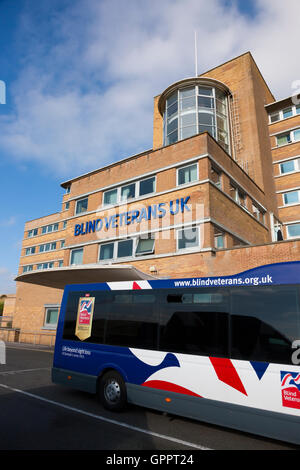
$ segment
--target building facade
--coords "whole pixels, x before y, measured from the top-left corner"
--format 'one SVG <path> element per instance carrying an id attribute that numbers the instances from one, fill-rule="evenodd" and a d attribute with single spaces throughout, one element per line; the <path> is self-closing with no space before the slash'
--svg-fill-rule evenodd
<path id="1" fill-rule="evenodd" d="M 154 98 L 153 129 L 153 148 L 61 183 L 65 191 L 60 212 L 26 222 L 17 281 L 16 303 L 13 326 L 20 329 L 20 341 L 32 341 L 38 334 L 40 343 L 53 341 L 64 285 L 71 283 L 132 279 L 194 277 L 234 274 L 264 264 L 299 259 L 300 237 L 300 108 L 291 98 L 277 102 L 268 87 L 250 53 L 246 53 L 199 76 L 178 81 Z"/>

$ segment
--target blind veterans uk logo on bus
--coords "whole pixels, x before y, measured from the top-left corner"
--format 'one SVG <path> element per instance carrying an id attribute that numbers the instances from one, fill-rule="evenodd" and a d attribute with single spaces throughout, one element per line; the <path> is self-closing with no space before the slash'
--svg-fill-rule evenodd
<path id="1" fill-rule="evenodd" d="M 289 372 L 281 371 L 281 383 L 282 401 L 282 405 L 285 407 L 300 409 L 300 374 L 297 372 Z"/>
<path id="2" fill-rule="evenodd" d="M 91 333 L 93 315 L 95 299 L 94 297 L 86 298 L 88 297 L 84 297 L 79 299 L 78 311 L 77 318 L 75 334 L 82 341 L 90 337 Z"/>

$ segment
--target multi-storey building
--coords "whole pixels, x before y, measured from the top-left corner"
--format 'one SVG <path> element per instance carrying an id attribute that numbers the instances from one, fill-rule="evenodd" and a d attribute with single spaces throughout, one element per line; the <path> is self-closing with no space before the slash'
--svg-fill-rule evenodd
<path id="1" fill-rule="evenodd" d="M 269 116 L 269 124 L 272 154 L 274 170 L 273 169 L 276 190 L 279 218 L 282 223 L 283 238 L 288 239 L 295 239 L 300 237 L 300 102 L 296 96 L 272 103 L 266 106 Z"/>
<path id="2" fill-rule="evenodd" d="M 292 98 L 277 103 L 249 52 L 201 75 L 176 82 L 154 98 L 153 148 L 144 152 L 63 182 L 64 193 L 61 212 L 26 222 L 17 283 L 17 296 L 14 326 L 21 329 L 21 340 L 30 341 L 33 332 L 55 335 L 56 320 L 65 284 L 101 281 L 146 279 L 152 277 L 185 277 L 231 275 L 263 264 L 299 259 L 300 237 L 300 159 L 300 129 L 299 106 L 292 104 Z"/>

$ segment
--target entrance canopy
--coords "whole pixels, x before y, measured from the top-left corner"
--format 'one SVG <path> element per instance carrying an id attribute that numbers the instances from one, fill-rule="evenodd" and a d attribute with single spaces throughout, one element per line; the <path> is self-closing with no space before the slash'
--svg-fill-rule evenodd
<path id="1" fill-rule="evenodd" d="M 74 284 L 95 283 L 121 281 L 147 280 L 158 279 L 141 271 L 130 265 L 98 265 L 71 266 L 53 269 L 33 271 L 21 274 L 16 277 L 15 281 L 50 287 L 55 288 L 62 289 L 69 284 Z"/>

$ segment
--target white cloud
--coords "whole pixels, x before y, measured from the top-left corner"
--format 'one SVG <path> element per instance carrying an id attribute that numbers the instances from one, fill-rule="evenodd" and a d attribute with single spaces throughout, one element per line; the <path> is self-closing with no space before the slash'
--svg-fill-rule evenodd
<path id="1" fill-rule="evenodd" d="M 65 1 L 62 9 L 55 9 L 59 3 L 52 1 L 24 12 L 19 35 L 24 41 L 23 60 L 18 79 L 12 87 L 15 104 L 14 116 L 1 117 L 0 147 L 21 162 L 35 161 L 62 177 L 67 178 L 152 147 L 152 123 L 153 97 L 165 89 L 170 83 L 194 74 L 194 30 L 198 32 L 198 69 L 199 73 L 250 50 L 275 96 L 281 98 L 292 94 L 291 85 L 294 80 L 300 79 L 298 61 L 299 34 L 298 21 L 298 0 L 257 0 L 258 13 L 254 19 L 242 16 L 234 6 L 225 8 L 222 0 L 163 0 L 126 1 L 118 0 L 85 0 Z"/>

